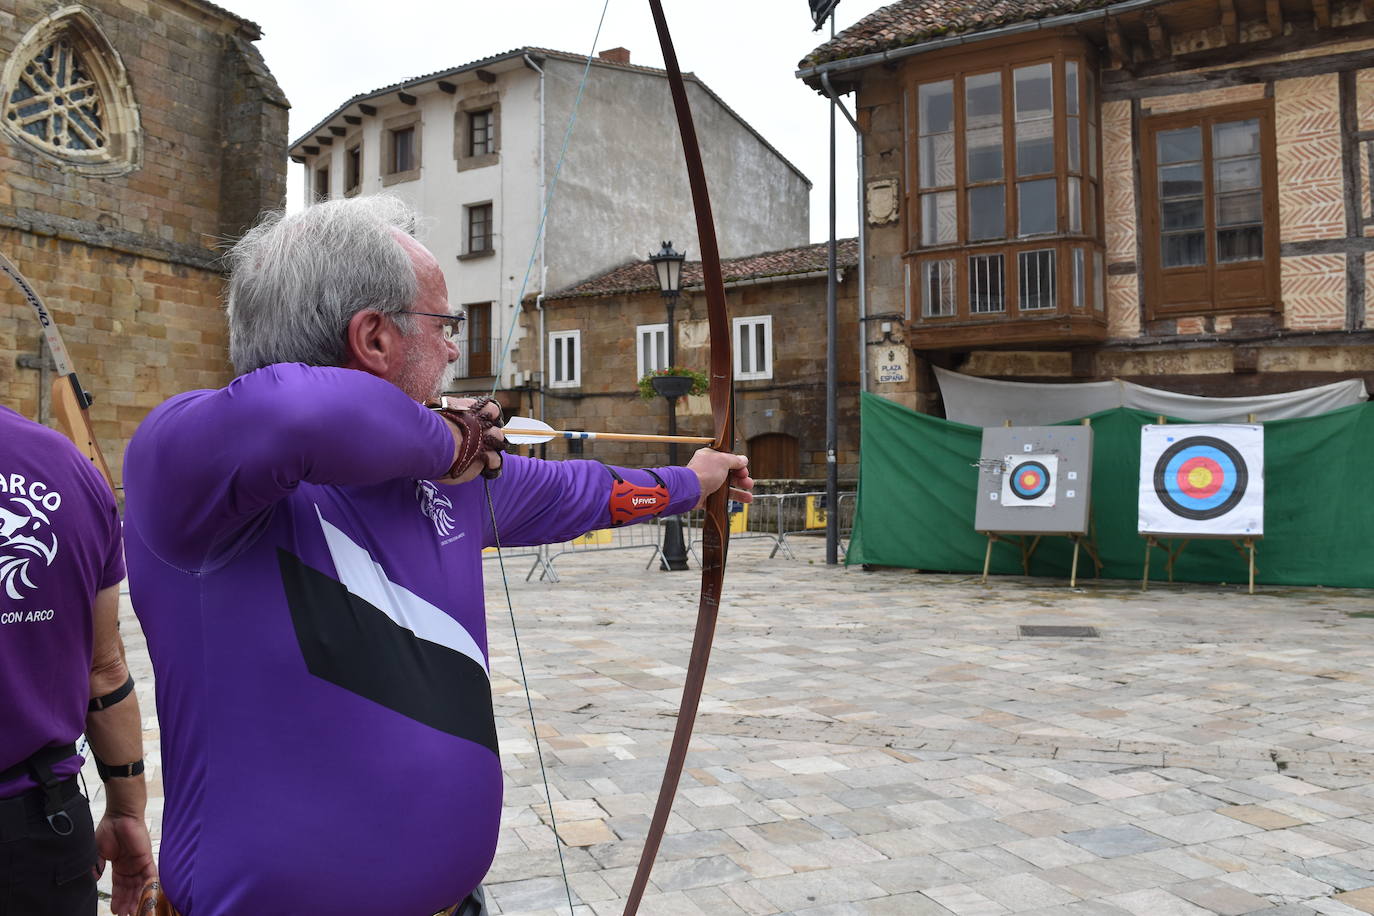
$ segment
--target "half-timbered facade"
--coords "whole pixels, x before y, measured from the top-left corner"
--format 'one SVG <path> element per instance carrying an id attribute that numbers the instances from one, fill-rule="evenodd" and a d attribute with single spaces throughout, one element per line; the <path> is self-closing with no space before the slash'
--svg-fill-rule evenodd
<path id="1" fill-rule="evenodd" d="M 988 377 L 1042 381 L 1121 377 L 1190 393 L 1223 396 L 1281 391 L 1358 375 L 1374 381 L 1374 338 L 1367 329 L 1374 278 L 1374 219 L 1369 196 L 1374 163 L 1374 0 L 1119 0 L 1086 4 L 1061 0 L 986 0 L 964 5 L 940 0 L 903 0 L 873 13 L 803 60 L 799 76 L 817 89 L 853 92 L 862 134 L 870 345 L 878 321 L 898 322 L 921 367 L 934 365 Z M 874 391 L 938 413 L 938 392 L 928 371 L 901 384 L 869 380 Z"/>

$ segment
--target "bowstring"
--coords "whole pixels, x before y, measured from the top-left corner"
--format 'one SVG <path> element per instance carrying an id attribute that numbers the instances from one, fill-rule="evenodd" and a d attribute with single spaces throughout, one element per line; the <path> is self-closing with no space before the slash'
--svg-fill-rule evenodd
<path id="1" fill-rule="evenodd" d="M 536 233 L 518 295 L 515 302 L 516 308 L 503 342 L 500 356 L 495 370 L 491 394 L 495 395 L 500 382 L 501 373 L 508 358 L 519 314 L 523 311 L 523 305 L 536 256 L 540 249 L 540 241 L 544 236 L 547 217 L 557 186 L 588 79 L 596 48 L 611 0 L 605 0 L 590 50 L 587 55 L 581 80 L 572 107 L 559 155 L 549 187 L 542 205 Z M 546 270 L 546 263 L 540 266 Z"/>
<path id="2" fill-rule="evenodd" d="M 483 483 L 503 585 L 520 673 L 526 701 L 533 739 L 549 812 L 550 824 L 553 833 L 570 914 L 575 912 L 563 849 L 563 843 L 558 832 L 550 786 L 545 765 L 521 646 L 516 625 L 516 620 L 502 553 L 502 547 L 489 482 L 483 478 Z"/>
<path id="3" fill-rule="evenodd" d="M 544 236 L 548 213 L 555 194 L 592 65 L 596 48 L 611 0 L 604 0 L 603 6 L 574 101 L 551 182 L 542 204 L 536 232 L 516 302 L 516 309 L 502 345 L 501 354 L 494 372 L 491 394 L 495 396 L 513 341 L 518 316 L 522 310 L 534 263 Z M 516 619 L 509 587 L 489 484 L 484 479 L 484 486 L 514 643 L 531 726 L 531 731 L 543 785 L 570 914 L 575 914 L 561 836 L 558 832 L 552 797 L 521 647 Z"/>

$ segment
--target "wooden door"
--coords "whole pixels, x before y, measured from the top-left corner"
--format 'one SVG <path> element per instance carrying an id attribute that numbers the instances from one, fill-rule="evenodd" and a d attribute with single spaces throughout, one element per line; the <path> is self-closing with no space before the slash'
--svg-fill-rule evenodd
<path id="1" fill-rule="evenodd" d="M 759 435 L 748 441 L 749 472 L 751 476 L 758 479 L 794 479 L 800 477 L 800 465 L 798 440 L 792 436 L 780 433 Z"/>
<path id="2" fill-rule="evenodd" d="M 492 373 L 491 302 L 466 305 L 467 319 L 467 356 L 469 377 L 484 377 Z"/>

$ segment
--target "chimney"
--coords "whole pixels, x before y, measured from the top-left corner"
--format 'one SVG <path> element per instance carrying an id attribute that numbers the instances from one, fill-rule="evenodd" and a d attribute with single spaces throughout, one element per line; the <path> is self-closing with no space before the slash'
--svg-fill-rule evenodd
<path id="1" fill-rule="evenodd" d="M 614 63 L 625 64 L 630 64 L 630 51 L 623 47 L 617 47 L 599 52 L 598 58 Z"/>

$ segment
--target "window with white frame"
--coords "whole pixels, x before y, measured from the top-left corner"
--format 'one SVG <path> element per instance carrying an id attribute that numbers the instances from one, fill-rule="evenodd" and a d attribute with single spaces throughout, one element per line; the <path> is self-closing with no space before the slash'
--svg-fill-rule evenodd
<path id="1" fill-rule="evenodd" d="M 771 315 L 734 319 L 734 377 L 741 380 L 773 378 Z"/>
<path id="2" fill-rule="evenodd" d="M 571 331 L 551 332 L 549 336 L 549 387 L 575 387 L 580 385 L 580 329 Z"/>
<path id="3" fill-rule="evenodd" d="M 668 328 L 667 324 L 639 325 L 636 332 L 637 345 L 637 354 L 638 378 L 642 378 L 647 373 L 668 367 L 668 355 L 667 338 Z"/>

